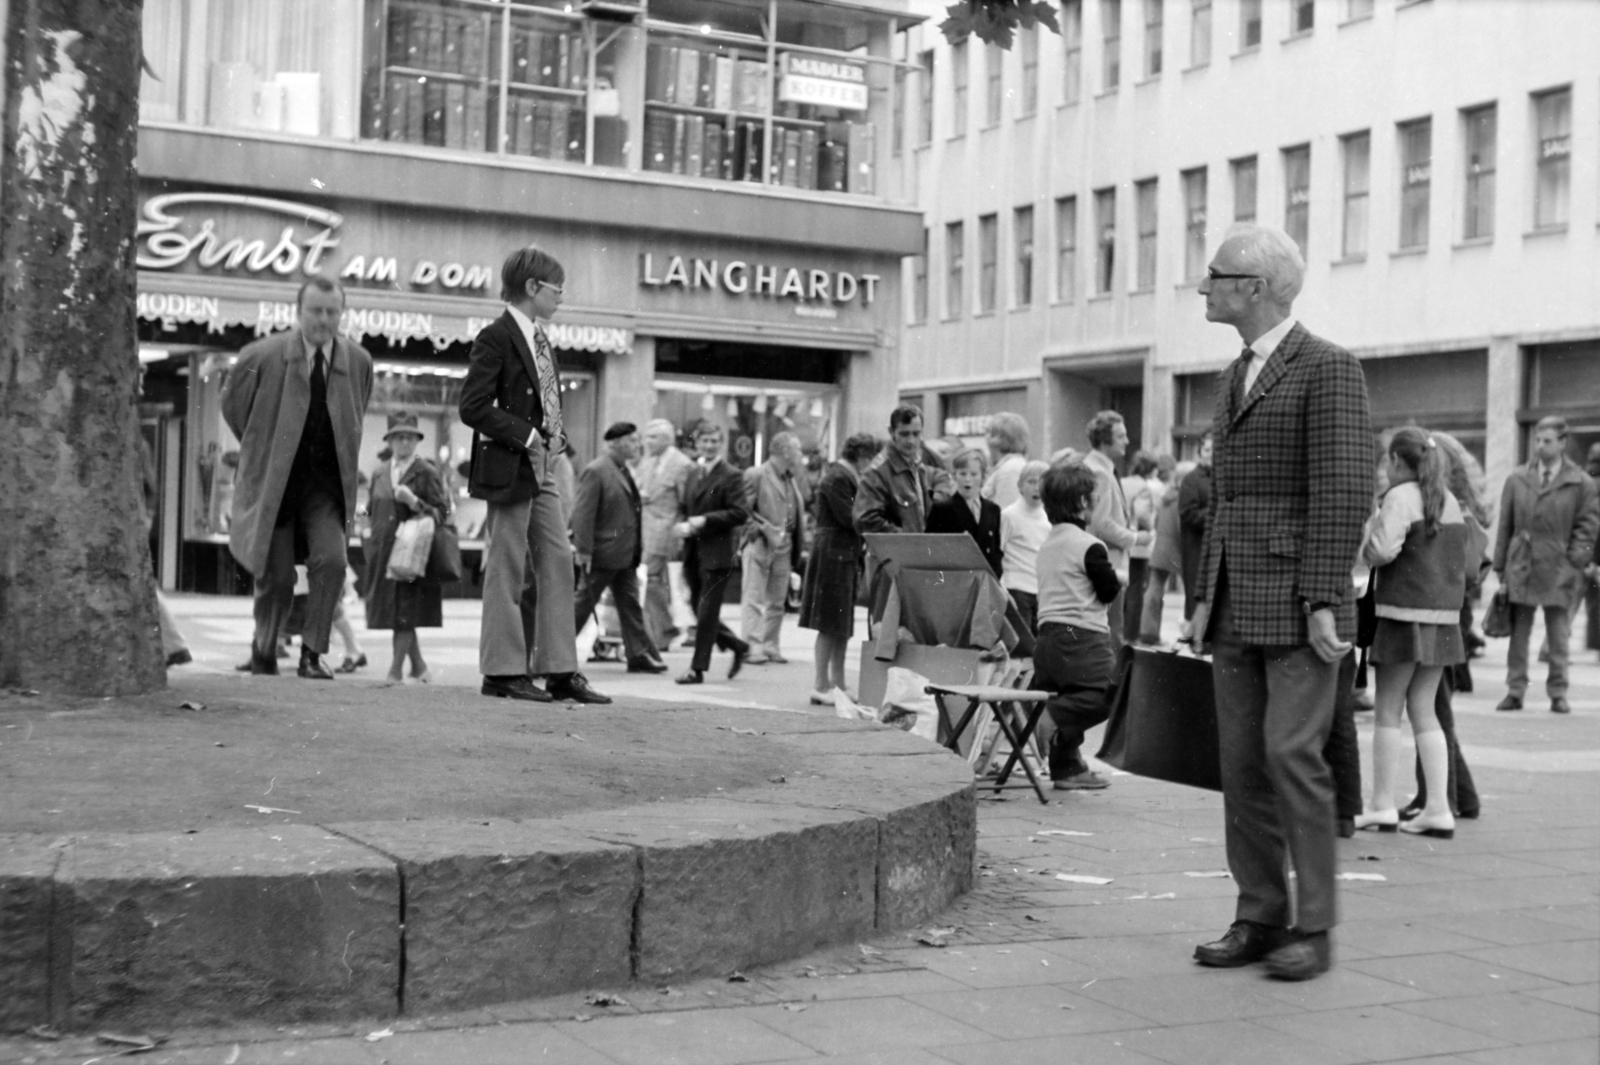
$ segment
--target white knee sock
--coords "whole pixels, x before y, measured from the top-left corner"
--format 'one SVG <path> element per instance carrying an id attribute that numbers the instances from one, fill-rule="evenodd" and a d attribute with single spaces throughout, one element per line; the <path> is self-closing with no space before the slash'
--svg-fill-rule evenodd
<path id="1" fill-rule="evenodd" d="M 1369 810 L 1373 812 L 1396 809 L 1394 790 L 1402 756 L 1401 728 L 1379 726 L 1374 729 L 1373 748 L 1373 787 Z M 1431 797 L 1432 782 L 1430 777 L 1429 784 Z"/>
<path id="2" fill-rule="evenodd" d="M 1447 787 L 1448 783 L 1449 757 L 1447 741 L 1441 728 L 1416 734 L 1415 740 L 1422 766 L 1427 792 L 1427 803 L 1421 815 L 1431 820 L 1453 820 L 1449 807 Z"/>

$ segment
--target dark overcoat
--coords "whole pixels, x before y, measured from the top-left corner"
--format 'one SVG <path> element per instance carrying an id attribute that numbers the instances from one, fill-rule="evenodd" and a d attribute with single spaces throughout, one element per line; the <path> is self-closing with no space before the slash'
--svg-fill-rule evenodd
<path id="1" fill-rule="evenodd" d="M 1304 646 L 1309 642 L 1304 603 L 1334 603 L 1339 638 L 1349 642 L 1355 636 L 1355 603 L 1351 576 L 1374 491 L 1373 439 L 1364 376 L 1357 360 L 1345 350 L 1314 335 L 1297 322 L 1266 361 L 1247 397 L 1239 397 L 1247 363 L 1237 359 L 1221 376 L 1215 404 L 1213 482 L 1200 568 L 1201 601 L 1213 603 L 1219 573 L 1225 567 L 1237 636 L 1250 645 Z"/>
<path id="2" fill-rule="evenodd" d="M 641 499 L 630 473 L 609 454 L 603 454 L 586 466 L 577 479 L 574 508 L 570 524 L 575 552 L 590 556 L 594 569 L 611 571 L 637 568 L 642 557 L 641 518 Z"/>
<path id="3" fill-rule="evenodd" d="M 448 519 L 452 506 L 438 471 L 429 460 L 419 457 L 414 460 L 400 481 L 418 497 L 417 508 L 397 501 L 388 462 L 375 472 L 370 482 L 369 503 L 372 525 L 371 549 L 365 575 L 367 628 L 375 630 L 442 626 L 442 606 L 440 584 L 426 579 L 400 583 L 385 576 L 399 523 L 423 513 L 433 518 L 437 527 Z"/>
<path id="4" fill-rule="evenodd" d="M 731 569 L 736 565 L 739 533 L 750 516 L 741 472 L 725 461 L 720 461 L 709 470 L 697 463 L 690 469 L 685 491 L 685 517 L 703 517 L 705 522 L 701 529 L 685 541 L 685 566 L 697 566 L 701 570 Z"/>
<path id="5" fill-rule="evenodd" d="M 854 611 L 859 588 L 864 542 L 854 529 L 853 510 L 858 487 L 858 475 L 844 463 L 835 463 L 826 470 L 813 495 L 812 510 L 815 521 L 814 537 L 804 579 L 799 620 L 800 626 L 831 635 L 849 638 L 853 633 Z"/>
<path id="6" fill-rule="evenodd" d="M 1600 505 L 1594 480 L 1569 460 L 1564 460 L 1549 486 L 1542 486 L 1537 460 L 1514 470 L 1505 483 L 1499 513 L 1492 568 L 1500 575 L 1511 603 L 1527 605 L 1569 605 L 1577 600 L 1584 569 L 1591 561 L 1600 520 Z"/>

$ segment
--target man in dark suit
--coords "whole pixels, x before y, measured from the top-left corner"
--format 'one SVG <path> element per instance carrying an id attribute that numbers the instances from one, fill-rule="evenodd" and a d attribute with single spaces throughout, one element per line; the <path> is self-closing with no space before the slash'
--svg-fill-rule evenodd
<path id="1" fill-rule="evenodd" d="M 1340 661 L 1351 649 L 1356 624 L 1351 572 L 1371 504 L 1374 482 L 1368 400 L 1361 366 L 1347 351 L 1308 332 L 1291 314 L 1304 277 L 1304 262 L 1295 244 L 1280 230 L 1246 224 L 1235 228 L 1216 253 L 1200 286 L 1208 320 L 1236 327 L 1247 348 L 1222 376 L 1213 427 L 1213 484 L 1193 620 L 1195 639 L 1212 642 L 1229 867 L 1239 889 L 1235 921 L 1223 939 L 1195 949 L 1200 964 L 1230 968 L 1263 959 L 1273 976 L 1297 980 L 1315 977 L 1331 965 L 1329 930 L 1335 922 L 1335 787 L 1323 751 L 1332 724 Z M 1291 908 L 1287 869 L 1292 862 L 1297 896 Z"/>
<path id="2" fill-rule="evenodd" d="M 560 405 L 560 381 L 552 348 L 540 323 L 553 317 L 563 298 L 564 270 L 556 259 L 535 246 L 515 250 L 502 266 L 502 295 L 508 309 L 475 338 L 460 401 L 460 421 L 474 429 L 469 484 L 470 495 L 488 502 L 480 651 L 483 695 L 534 701 L 611 702 L 593 690 L 578 670 L 573 621 L 574 595 L 573 559 L 551 464 L 566 444 Z M 548 678 L 544 690 L 531 683 L 534 675 Z"/>
<path id="3" fill-rule="evenodd" d="M 638 459 L 642 440 L 634 423 L 618 421 L 603 434 L 607 450 L 581 471 L 576 487 L 574 508 L 570 524 L 580 577 L 575 608 L 574 629 L 581 629 L 605 590 L 610 589 L 621 624 L 628 672 L 661 673 L 668 669 L 656 655 L 644 622 L 637 572 L 642 557 L 641 498 L 628 464 Z"/>
<path id="4" fill-rule="evenodd" d="M 719 618 L 725 588 L 737 560 L 737 537 L 749 515 L 742 475 L 724 460 L 725 434 L 721 427 L 703 422 L 695 435 L 696 464 L 690 471 L 685 490 L 686 520 L 674 527 L 685 543 L 685 574 L 696 615 L 696 640 L 691 666 L 675 680 L 680 684 L 702 684 L 713 646 L 733 652 L 728 674 L 729 679 L 736 677 L 750 651 L 750 645 L 732 633 Z"/>
<path id="5" fill-rule="evenodd" d="M 345 294 L 337 283 L 318 276 L 301 285 L 296 328 L 247 345 L 228 376 L 220 401 L 224 420 L 241 442 L 230 529 L 231 554 L 255 577 L 254 632 L 249 672 L 277 674 L 277 635 L 293 604 L 296 562 L 307 563 L 309 590 L 298 675 L 304 678 L 331 680 L 334 674 L 322 660 L 346 577 L 346 525 L 355 509 L 359 444 L 373 381 L 372 358 L 361 346 L 337 335 Z"/>

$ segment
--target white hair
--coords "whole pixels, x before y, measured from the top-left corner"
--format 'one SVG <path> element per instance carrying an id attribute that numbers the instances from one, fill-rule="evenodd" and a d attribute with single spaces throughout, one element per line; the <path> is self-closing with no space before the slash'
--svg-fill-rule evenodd
<path id="1" fill-rule="evenodd" d="M 1305 261 L 1294 241 L 1282 229 L 1250 223 L 1236 223 L 1227 232 L 1226 239 L 1239 241 L 1239 257 L 1241 265 L 1262 276 L 1272 300 L 1283 307 L 1290 307 L 1304 285 Z"/>

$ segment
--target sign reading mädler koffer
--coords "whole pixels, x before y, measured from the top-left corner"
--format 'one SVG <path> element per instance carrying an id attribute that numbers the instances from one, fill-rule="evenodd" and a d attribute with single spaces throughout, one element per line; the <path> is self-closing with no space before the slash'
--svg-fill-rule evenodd
<path id="1" fill-rule="evenodd" d="M 782 56 L 782 74 L 778 94 L 781 101 L 853 110 L 867 110 L 869 100 L 865 66 L 816 56 L 790 52 Z"/>

